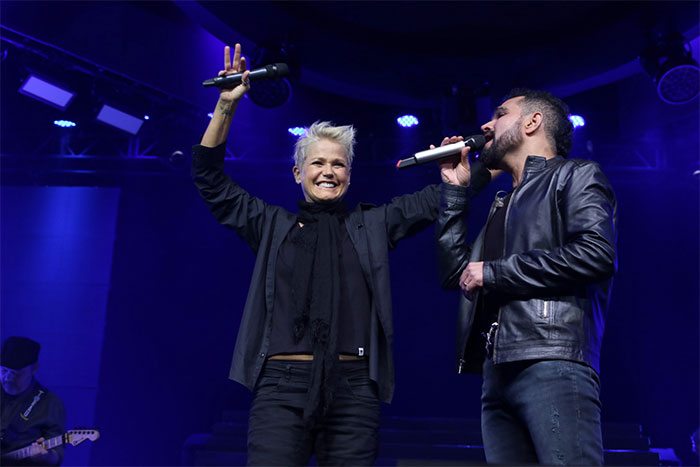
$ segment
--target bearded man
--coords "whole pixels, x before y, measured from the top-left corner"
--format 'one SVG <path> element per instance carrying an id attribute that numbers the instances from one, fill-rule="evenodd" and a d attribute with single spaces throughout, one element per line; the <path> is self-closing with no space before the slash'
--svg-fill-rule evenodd
<path id="1" fill-rule="evenodd" d="M 483 373 L 482 400 L 482 434 L 487 462 L 518 465 L 523 463 L 599 465 L 604 461 L 600 426 L 599 365 L 602 336 L 616 261 L 616 203 L 613 190 L 597 163 L 586 160 L 565 159 L 570 150 L 573 127 L 568 119 L 568 106 L 548 92 L 515 89 L 495 111 L 492 119 L 481 127 L 487 141 L 479 159 L 490 169 L 500 169 L 512 176 L 513 190 L 497 194 L 485 226 L 473 245 L 467 245 L 464 215 L 468 210 L 468 196 L 443 198 L 437 228 L 438 256 L 443 287 L 462 289 L 457 332 L 457 372 Z M 461 156 L 464 161 L 470 148 L 465 148 Z"/>

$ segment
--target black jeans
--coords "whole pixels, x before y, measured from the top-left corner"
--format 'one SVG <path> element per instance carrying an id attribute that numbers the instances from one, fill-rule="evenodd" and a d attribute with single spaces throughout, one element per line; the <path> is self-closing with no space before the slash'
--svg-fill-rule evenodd
<path id="1" fill-rule="evenodd" d="M 248 437 L 248 465 L 307 465 L 311 457 L 315 454 L 318 465 L 373 465 L 376 459 L 379 443 L 379 429 L 380 407 L 376 385 L 369 377 L 367 360 L 339 362 L 341 377 L 331 407 L 309 435 L 304 431 L 303 412 L 306 403 L 312 362 L 291 362 L 271 360 L 266 363 L 256 388 L 250 414 Z"/>

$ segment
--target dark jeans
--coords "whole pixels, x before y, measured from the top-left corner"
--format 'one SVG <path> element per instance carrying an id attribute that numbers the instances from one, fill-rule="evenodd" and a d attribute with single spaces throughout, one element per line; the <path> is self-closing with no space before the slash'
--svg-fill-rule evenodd
<path id="1" fill-rule="evenodd" d="M 335 393 L 331 408 L 308 436 L 304 429 L 303 416 L 312 362 L 289 362 L 272 360 L 266 363 L 255 390 L 254 399 L 251 407 L 248 436 L 248 465 L 307 465 L 313 453 L 319 465 L 372 465 L 376 459 L 379 443 L 380 404 L 375 383 L 370 380 L 367 361 L 340 361 L 341 377 Z"/>
<path id="2" fill-rule="evenodd" d="M 494 365 L 491 358 L 487 358 L 483 366 L 482 407 L 482 433 L 486 457 L 488 463 L 509 464 L 538 463 L 552 465 L 602 465 L 603 453 L 600 423 L 599 380 L 597 373 L 585 364 L 562 360 L 545 360 L 523 361 Z"/>

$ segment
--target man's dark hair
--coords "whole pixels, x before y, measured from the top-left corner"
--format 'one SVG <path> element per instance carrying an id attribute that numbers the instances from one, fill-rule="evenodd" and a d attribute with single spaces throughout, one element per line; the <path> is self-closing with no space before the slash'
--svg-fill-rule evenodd
<path id="1" fill-rule="evenodd" d="M 567 104 L 557 97 L 546 91 L 531 90 L 524 88 L 515 88 L 510 91 L 503 101 L 522 96 L 524 99 L 519 102 L 520 108 L 523 115 L 535 112 L 541 112 L 544 118 L 543 123 L 546 137 L 550 145 L 556 152 L 556 154 L 564 157 L 568 156 L 572 146 L 572 136 L 574 129 L 572 123 L 568 120 L 569 110 Z"/>

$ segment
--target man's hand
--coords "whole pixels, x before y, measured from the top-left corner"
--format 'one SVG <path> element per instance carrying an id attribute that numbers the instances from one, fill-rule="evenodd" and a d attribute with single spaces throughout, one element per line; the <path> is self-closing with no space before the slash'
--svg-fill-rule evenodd
<path id="1" fill-rule="evenodd" d="M 42 437 L 33 442 L 30 451 L 32 454 L 31 458 L 34 463 L 39 463 L 45 465 L 57 465 L 59 461 L 59 455 L 53 450 L 47 450 L 44 444 L 45 439 Z"/>
<path id="2" fill-rule="evenodd" d="M 478 289 L 483 288 L 483 262 L 469 262 L 460 277 L 460 287 L 465 297 L 471 300 Z"/>
<path id="3" fill-rule="evenodd" d="M 442 180 L 446 183 L 468 187 L 471 179 L 470 166 L 468 156 L 470 148 L 466 147 L 461 150 L 460 156 L 456 156 L 440 159 L 437 162 L 440 167 Z M 440 146 L 456 143 L 463 140 L 463 136 L 454 136 L 449 138 L 445 137 Z M 431 145 L 429 149 L 434 149 L 435 145 Z"/>

